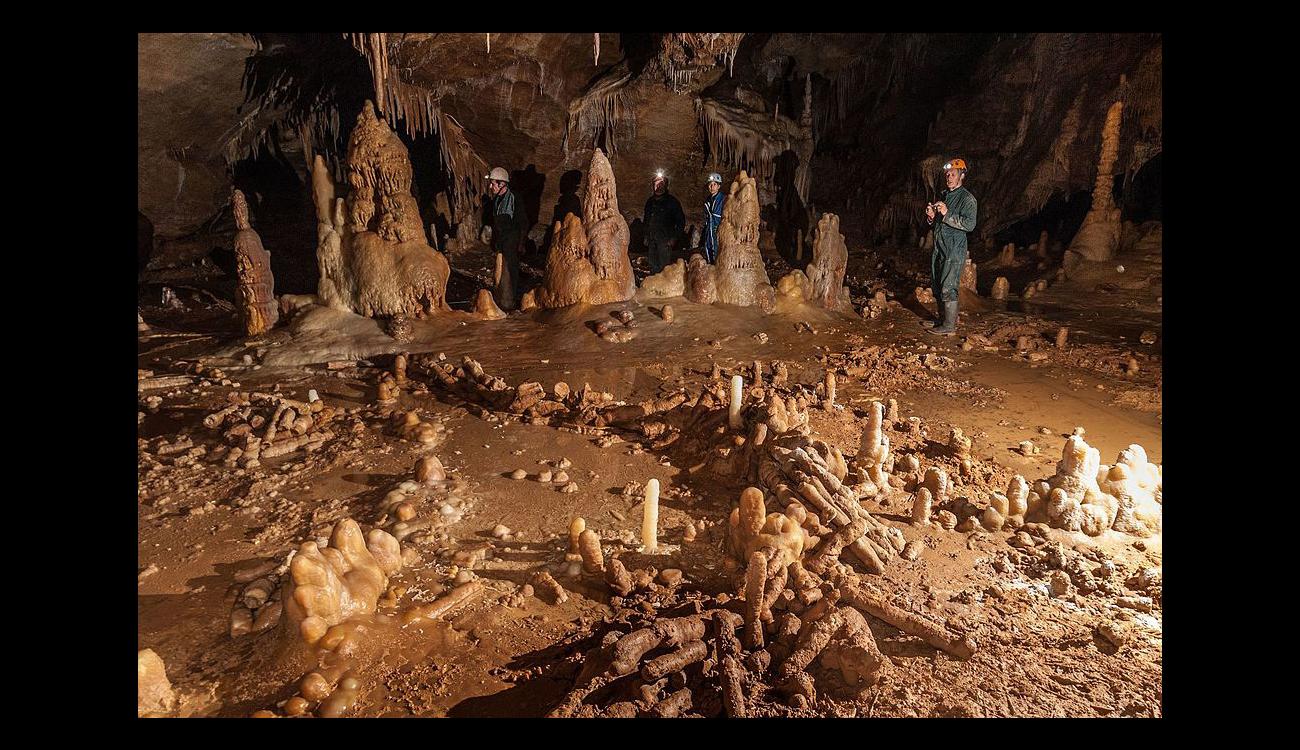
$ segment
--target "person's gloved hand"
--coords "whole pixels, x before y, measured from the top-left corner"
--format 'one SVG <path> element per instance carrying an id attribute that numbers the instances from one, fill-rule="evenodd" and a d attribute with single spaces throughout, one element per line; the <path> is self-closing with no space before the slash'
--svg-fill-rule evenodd
<path id="1" fill-rule="evenodd" d="M 927 204 L 926 211 L 927 219 L 931 221 L 935 219 L 936 215 L 933 204 Z"/>
<path id="2" fill-rule="evenodd" d="M 935 203 L 935 209 L 940 215 L 947 216 L 948 208 L 944 202 L 940 201 Z"/>

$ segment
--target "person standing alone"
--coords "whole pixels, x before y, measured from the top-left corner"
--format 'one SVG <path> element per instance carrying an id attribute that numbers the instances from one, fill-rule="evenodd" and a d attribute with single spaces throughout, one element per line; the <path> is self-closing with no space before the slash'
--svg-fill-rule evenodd
<path id="1" fill-rule="evenodd" d="M 503 168 L 495 166 L 487 177 L 489 195 L 493 198 L 492 225 L 492 247 L 497 254 L 500 271 L 495 293 L 497 305 L 504 310 L 515 310 L 518 291 L 520 268 L 520 251 L 523 239 L 523 206 L 519 204 L 509 185 L 509 173 Z"/>
<path id="2" fill-rule="evenodd" d="M 681 204 L 667 189 L 664 173 L 658 172 L 653 183 L 653 194 L 646 202 L 644 211 L 645 241 L 648 251 L 648 258 L 652 274 L 659 274 L 672 259 L 673 252 L 684 227 L 685 219 Z"/>
<path id="3" fill-rule="evenodd" d="M 934 227 L 935 240 L 932 255 L 932 288 L 936 304 L 936 320 L 932 323 L 925 321 L 922 325 L 932 326 L 928 332 L 940 335 L 951 335 L 955 332 L 958 314 L 959 280 L 967 258 L 967 234 L 975 229 L 977 214 L 977 200 L 963 185 L 968 166 L 963 159 L 956 158 L 943 165 L 947 188 L 938 202 L 927 204 L 926 210 L 927 222 Z"/>
<path id="4" fill-rule="evenodd" d="M 706 260 L 711 264 L 715 262 L 718 254 L 718 230 L 721 220 L 726 197 L 721 191 L 722 176 L 715 171 L 709 175 L 707 185 L 709 195 L 705 198 L 704 235 L 704 248 Z"/>

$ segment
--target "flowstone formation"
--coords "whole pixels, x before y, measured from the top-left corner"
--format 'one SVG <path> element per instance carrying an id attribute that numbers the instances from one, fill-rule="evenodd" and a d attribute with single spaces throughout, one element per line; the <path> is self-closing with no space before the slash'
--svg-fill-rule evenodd
<path id="1" fill-rule="evenodd" d="M 1039 506 L 1043 507 L 1050 526 L 1097 536 L 1110 529 L 1140 536 L 1149 536 L 1160 531 L 1162 522 L 1162 468 L 1147 461 L 1145 450 L 1140 445 L 1131 445 L 1120 453 L 1114 466 L 1101 465 L 1098 450 L 1089 446 L 1080 435 L 1072 435 L 1067 442 L 1055 476 L 1036 483 L 1029 497 L 1030 512 Z"/>
<path id="2" fill-rule="evenodd" d="M 743 306 L 761 305 L 765 310 L 770 310 L 775 301 L 775 292 L 767 275 L 758 246 L 759 204 L 754 180 L 742 170 L 731 186 L 718 232 L 719 248 L 716 270 L 716 283 L 719 302 Z"/>
<path id="3" fill-rule="evenodd" d="M 1115 206 L 1113 197 L 1114 165 L 1118 157 L 1123 104 L 1123 100 L 1114 102 L 1108 111 L 1102 133 L 1102 142 L 1091 206 L 1078 232 L 1072 241 L 1069 250 L 1090 261 L 1105 261 L 1113 258 L 1119 244 L 1121 225 L 1121 209 Z"/>
<path id="4" fill-rule="evenodd" d="M 684 295 L 686 288 L 686 260 L 679 259 L 658 274 L 649 276 L 642 280 L 639 295 L 645 299 L 653 299 L 673 297 Z"/>
<path id="5" fill-rule="evenodd" d="M 319 285 L 317 294 L 322 303 L 370 317 L 412 316 L 421 317 L 450 309 L 444 300 L 450 269 L 445 257 L 428 244 L 418 208 L 411 192 L 412 168 L 407 149 L 384 121 L 376 118 L 372 104 L 367 102 L 348 141 L 347 180 L 353 191 L 346 199 L 335 197 L 335 188 L 324 160 L 318 155 L 313 168 L 313 194 L 317 209 Z"/>
<path id="6" fill-rule="evenodd" d="M 852 313 L 853 309 L 849 291 L 844 282 L 848 259 L 848 253 L 844 237 L 839 231 L 839 218 L 836 214 L 824 213 L 815 230 L 813 245 L 813 259 L 806 269 L 793 271 L 778 282 L 778 290 L 787 297 L 828 309 Z"/>
<path id="7" fill-rule="evenodd" d="M 541 308 L 555 308 L 581 303 L 596 305 L 630 300 L 637 290 L 628 253 L 629 227 L 620 212 L 612 167 L 602 151 L 596 148 L 590 163 L 583 208 L 583 220 L 567 213 L 562 222 L 556 223 L 552 250 L 548 256 L 543 284 L 532 297 Z"/>
<path id="8" fill-rule="evenodd" d="M 257 336 L 273 328 L 279 317 L 279 309 L 274 293 L 274 280 L 270 267 L 270 255 L 265 249 L 258 234 L 251 226 L 246 199 L 242 191 L 235 189 L 232 194 L 232 206 L 237 229 L 234 241 L 234 247 L 239 285 L 238 289 L 240 316 L 247 336 Z"/>
<path id="9" fill-rule="evenodd" d="M 388 576 L 402 568 L 402 557 L 397 539 L 383 529 L 375 529 L 364 537 L 356 521 L 345 519 L 335 524 L 328 547 L 321 549 L 315 541 L 304 542 L 290 564 L 290 575 L 284 596 L 285 626 L 308 644 L 316 645 L 326 638 L 332 628 L 355 616 L 373 614 L 379 599 L 388 586 Z"/>

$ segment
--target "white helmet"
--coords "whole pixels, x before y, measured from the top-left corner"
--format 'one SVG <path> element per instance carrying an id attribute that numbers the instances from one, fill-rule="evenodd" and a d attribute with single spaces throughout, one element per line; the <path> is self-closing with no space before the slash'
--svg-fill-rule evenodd
<path id="1" fill-rule="evenodd" d="M 715 182 L 721 185 L 722 183 L 722 177 L 718 172 L 710 173 L 706 182 Z"/>
<path id="2" fill-rule="evenodd" d="M 491 170 L 490 175 L 485 175 L 485 179 L 505 182 L 509 183 L 509 174 L 503 167 L 496 167 Z"/>

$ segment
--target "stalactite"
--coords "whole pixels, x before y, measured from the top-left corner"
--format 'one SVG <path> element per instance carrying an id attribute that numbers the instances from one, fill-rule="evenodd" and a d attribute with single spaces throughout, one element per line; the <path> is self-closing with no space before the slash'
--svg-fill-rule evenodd
<path id="1" fill-rule="evenodd" d="M 600 48 L 600 33 L 593 33 L 594 41 L 594 64 L 599 66 Z"/>
<path id="2" fill-rule="evenodd" d="M 802 201 L 807 202 L 810 180 L 811 131 L 798 125 L 787 117 L 781 117 L 769 122 L 765 117 L 761 119 L 753 113 L 728 104 L 712 100 L 699 100 L 698 109 L 700 120 L 713 162 L 746 171 L 769 188 L 773 180 L 775 159 L 786 150 L 794 150 L 802 156 L 795 177 L 795 187 Z"/>
<path id="3" fill-rule="evenodd" d="M 605 138 L 604 148 L 610 153 L 616 152 L 615 131 L 616 126 L 623 123 L 634 125 L 630 111 L 625 111 L 625 99 L 626 85 L 634 78 L 625 64 L 620 64 L 603 75 L 584 93 L 569 104 L 569 112 L 562 144 L 566 156 L 573 150 L 600 146 L 599 139 L 603 134 Z"/>

